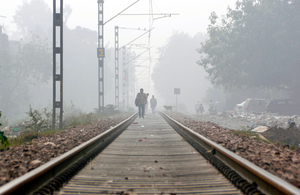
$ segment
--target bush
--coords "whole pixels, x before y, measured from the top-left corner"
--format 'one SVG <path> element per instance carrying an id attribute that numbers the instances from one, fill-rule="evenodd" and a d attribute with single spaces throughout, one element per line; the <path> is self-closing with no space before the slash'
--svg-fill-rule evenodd
<path id="1" fill-rule="evenodd" d="M 100 113 L 98 109 L 97 108 L 93 109 L 95 110 L 95 114 L 96 112 L 100 117 L 100 115 L 104 116 L 108 116 L 120 113 L 118 110 L 115 110 L 115 106 L 111 104 L 109 104 L 105 106 L 104 109 L 103 113 Z"/>
<path id="2" fill-rule="evenodd" d="M 26 130 L 33 131 L 38 133 L 38 132 L 47 130 L 51 128 L 51 120 L 52 112 L 48 111 L 45 107 L 42 111 L 34 110 L 32 108 L 30 104 L 29 108 L 29 112 L 26 112 L 30 118 L 30 121 L 24 124 L 24 128 L 25 126 Z"/>
<path id="3" fill-rule="evenodd" d="M 9 142 L 7 138 L 4 134 L 4 132 L 0 131 L 0 145 L 1 143 L 0 147 L 3 148 L 3 147 L 6 148 L 9 144 Z M 2 113 L 0 110 L 0 118 L 1 120 Z M 1 122 L 0 125 L 1 126 L 2 126 Z"/>
<path id="4" fill-rule="evenodd" d="M 75 107 L 71 100 L 71 106 L 66 106 L 65 113 L 64 117 L 63 124 L 64 127 L 73 126 L 84 124 L 87 124 L 93 121 L 98 119 L 99 117 L 97 113 L 97 112 L 84 113 L 81 109 Z"/>
<path id="5" fill-rule="evenodd" d="M 81 110 L 75 107 L 71 101 L 71 106 L 66 105 L 64 112 L 63 129 L 52 130 L 52 109 L 51 111 L 44 107 L 42 110 L 35 110 L 29 105 L 29 111 L 25 113 L 27 113 L 30 119 L 29 121 L 23 123 L 22 127 L 25 127 L 26 131 L 22 132 L 18 137 L 9 139 L 10 143 L 4 135 L 4 133 L 0 133 L 0 148 L 4 148 L 10 144 L 10 146 L 16 146 L 24 144 L 30 143 L 33 139 L 38 138 L 43 136 L 52 135 L 60 132 L 67 127 L 87 124 L 100 118 L 99 113 L 97 109 L 95 109 L 95 112 L 85 113 Z M 115 114 L 119 113 L 119 111 L 115 111 L 113 105 L 106 105 L 104 112 L 101 117 L 109 116 Z M 56 128 L 58 125 L 59 115 L 57 115 L 55 123 Z M 1 140 L 3 140 L 3 144 L 1 146 Z"/>

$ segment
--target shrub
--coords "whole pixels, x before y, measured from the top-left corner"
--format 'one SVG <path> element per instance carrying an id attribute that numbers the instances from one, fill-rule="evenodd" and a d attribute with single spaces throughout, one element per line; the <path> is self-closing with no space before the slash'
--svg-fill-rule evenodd
<path id="1" fill-rule="evenodd" d="M 7 148 L 5 147 L 9 146 L 9 142 L 7 138 L 4 134 L 4 132 L 0 131 L 0 139 L 1 149 L 2 147 Z M 1 120 L 2 113 L 0 110 L 0 118 Z M 1 126 L 2 126 L 1 122 L 0 125 Z"/>

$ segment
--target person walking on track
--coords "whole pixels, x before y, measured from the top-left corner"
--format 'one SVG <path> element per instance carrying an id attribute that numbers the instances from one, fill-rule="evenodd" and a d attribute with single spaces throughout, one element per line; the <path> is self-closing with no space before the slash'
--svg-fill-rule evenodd
<path id="1" fill-rule="evenodd" d="M 146 93 L 147 101 L 146 99 L 145 110 L 145 114 L 144 112 L 145 115 L 148 114 L 148 105 L 149 105 L 148 101 L 149 93 Z"/>
<path id="2" fill-rule="evenodd" d="M 150 105 L 152 110 L 152 114 L 156 113 L 155 112 L 155 109 L 157 105 L 157 101 L 154 97 L 154 95 L 152 95 L 152 97 L 150 101 Z"/>
<path id="3" fill-rule="evenodd" d="M 145 110 L 145 105 L 147 102 L 147 98 L 146 94 L 145 94 L 143 89 L 141 87 L 140 91 L 141 92 L 137 94 L 135 102 L 136 106 L 138 106 L 139 110 L 139 118 L 142 118 L 140 117 L 144 118 Z"/>
<path id="4" fill-rule="evenodd" d="M 199 109 L 200 114 L 203 114 L 204 112 L 204 108 L 201 103 Z"/>

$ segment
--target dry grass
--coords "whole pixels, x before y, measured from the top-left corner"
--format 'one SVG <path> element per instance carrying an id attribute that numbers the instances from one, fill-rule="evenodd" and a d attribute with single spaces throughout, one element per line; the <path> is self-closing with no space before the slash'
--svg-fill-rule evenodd
<path id="1" fill-rule="evenodd" d="M 263 141 L 267 143 L 272 143 L 272 142 L 259 136 L 260 135 L 256 133 L 251 131 L 252 130 L 234 130 L 236 131 L 229 132 L 229 133 L 240 136 L 242 135 L 250 139 L 254 139 L 252 138 Z"/>

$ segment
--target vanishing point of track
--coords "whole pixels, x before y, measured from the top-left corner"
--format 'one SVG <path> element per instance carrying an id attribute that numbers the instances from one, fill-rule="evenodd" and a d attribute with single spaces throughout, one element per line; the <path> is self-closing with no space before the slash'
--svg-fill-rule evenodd
<path id="1" fill-rule="evenodd" d="M 300 194 L 298 189 L 275 176 L 259 168 L 251 163 L 187 128 L 171 118 L 165 113 L 153 115 L 147 115 L 145 119 L 138 118 L 136 113 L 125 121 L 59 157 L 32 171 L 8 183 L 0 188 L 0 194 Z"/>

